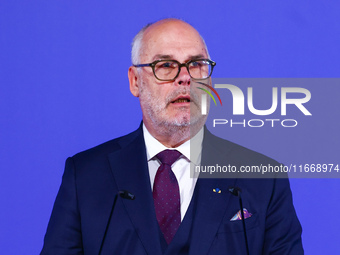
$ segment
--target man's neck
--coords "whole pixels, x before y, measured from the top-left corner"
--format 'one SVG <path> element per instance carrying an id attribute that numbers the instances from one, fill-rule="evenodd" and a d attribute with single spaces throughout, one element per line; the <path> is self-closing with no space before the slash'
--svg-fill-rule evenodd
<path id="1" fill-rule="evenodd" d="M 189 140 L 197 134 L 201 127 L 189 126 L 185 126 L 161 127 L 155 128 L 151 127 L 145 123 L 144 123 L 150 134 L 161 143 L 165 146 L 169 148 L 175 148 L 179 146 Z"/>

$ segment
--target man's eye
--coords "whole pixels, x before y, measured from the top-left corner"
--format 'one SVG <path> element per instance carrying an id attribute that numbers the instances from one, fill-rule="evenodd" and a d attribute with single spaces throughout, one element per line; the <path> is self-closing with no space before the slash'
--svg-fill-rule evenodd
<path id="1" fill-rule="evenodd" d="M 200 67 L 202 65 L 201 61 L 194 61 L 190 63 L 190 66 L 193 67 Z"/>
<path id="2" fill-rule="evenodd" d="M 162 62 L 160 65 L 161 68 L 174 68 L 175 67 L 175 63 L 171 62 Z"/>

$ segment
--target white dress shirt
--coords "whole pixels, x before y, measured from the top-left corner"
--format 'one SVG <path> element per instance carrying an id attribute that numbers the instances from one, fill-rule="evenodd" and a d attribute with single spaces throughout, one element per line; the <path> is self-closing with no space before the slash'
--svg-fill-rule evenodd
<path id="1" fill-rule="evenodd" d="M 177 179 L 179 185 L 180 195 L 180 202 L 181 220 L 183 220 L 185 214 L 189 206 L 195 187 L 197 180 L 198 175 L 193 175 L 193 177 L 190 177 L 190 166 L 193 170 L 196 165 L 200 165 L 201 157 L 201 152 L 203 137 L 204 133 L 203 128 L 191 139 L 176 148 L 168 148 L 162 144 L 150 134 L 143 123 L 143 131 L 146 148 L 149 172 L 151 186 L 153 189 L 154 180 L 158 169 L 161 164 L 159 160 L 155 156 L 162 151 L 168 149 L 178 150 L 182 154 L 178 160 L 171 167 Z M 195 150 L 190 151 L 190 145 L 194 146 Z"/>

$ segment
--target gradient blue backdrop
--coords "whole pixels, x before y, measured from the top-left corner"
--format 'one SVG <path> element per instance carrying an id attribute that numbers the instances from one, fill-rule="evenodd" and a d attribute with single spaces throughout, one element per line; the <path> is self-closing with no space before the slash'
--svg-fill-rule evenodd
<path id="1" fill-rule="evenodd" d="M 44 235 L 55 197 L 60 184 L 66 157 L 136 129 L 142 119 L 138 100 L 131 95 L 128 88 L 127 70 L 130 65 L 130 43 L 133 37 L 144 24 L 166 17 L 177 17 L 185 19 L 195 26 L 206 39 L 212 59 L 218 63 L 213 77 L 339 77 L 340 63 L 340 41 L 339 2 L 330 0 L 295 1 L 161 1 L 126 1 L 34 0 L 30 1 L 0 0 L 0 207 L 0 254 L 38 254 L 41 248 Z M 295 179 L 291 181 L 295 206 L 303 227 L 303 240 L 306 253 L 312 255 L 340 253 L 339 242 L 339 211 L 340 179 Z M 314 152 L 315 146 L 295 141 L 294 136 L 301 142 L 326 136 L 326 141 L 317 148 L 324 155 L 336 155 L 339 150 L 339 107 L 328 112 L 329 119 L 320 121 L 316 114 L 306 134 L 290 131 L 288 142 L 286 135 L 278 132 L 275 137 L 281 145 L 275 147 L 267 138 L 260 144 L 261 133 L 244 140 L 235 130 L 229 139 L 280 160 L 289 158 L 290 148 L 300 148 L 304 155 Z M 339 156 L 329 159 L 321 163 L 339 163 Z M 339 96 L 340 88 L 336 86 L 328 91 Z M 325 93 L 320 101 L 320 110 L 328 98 Z M 322 125 L 335 127 L 322 133 Z M 318 98 L 318 94 L 312 94 L 312 99 Z M 319 117 L 325 112 L 319 111 Z M 313 132 L 315 125 L 318 132 Z"/>

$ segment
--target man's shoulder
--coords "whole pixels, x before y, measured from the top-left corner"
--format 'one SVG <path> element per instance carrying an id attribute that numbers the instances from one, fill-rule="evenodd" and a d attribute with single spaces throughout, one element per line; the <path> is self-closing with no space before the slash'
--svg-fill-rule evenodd
<path id="1" fill-rule="evenodd" d="M 105 142 L 96 146 L 80 152 L 74 155 L 73 157 L 75 160 L 79 160 L 90 159 L 106 157 L 107 155 L 123 148 L 132 142 L 136 139 L 141 137 L 142 135 L 142 130 L 143 129 L 139 128 L 138 129 L 128 134 L 124 135 Z"/>
<path id="2" fill-rule="evenodd" d="M 249 165 L 258 164 L 262 164 L 264 163 L 273 164 L 275 165 L 280 163 L 270 157 L 263 154 L 230 141 L 216 136 L 211 133 L 206 128 L 205 133 L 205 137 L 203 145 L 207 154 L 207 151 L 209 154 L 218 152 L 226 157 L 230 160 L 239 162 L 243 164 L 251 164 Z"/>

